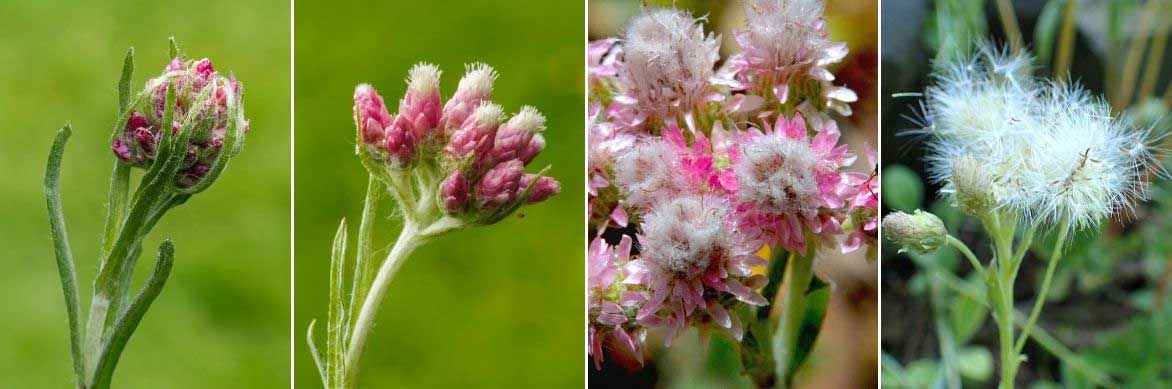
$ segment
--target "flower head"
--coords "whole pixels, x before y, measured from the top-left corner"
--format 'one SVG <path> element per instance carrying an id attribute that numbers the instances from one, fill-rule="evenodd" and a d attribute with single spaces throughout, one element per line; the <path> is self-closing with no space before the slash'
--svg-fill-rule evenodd
<path id="1" fill-rule="evenodd" d="M 909 214 L 897 211 L 887 215 L 883 220 L 883 230 L 886 236 L 903 251 L 910 251 L 916 253 L 930 253 L 947 243 L 948 233 L 942 221 L 933 214 L 916 210 L 913 214 Z"/>
<path id="2" fill-rule="evenodd" d="M 224 166 L 226 159 L 238 151 L 249 122 L 243 118 L 241 85 L 233 76 L 226 77 L 215 71 L 209 59 L 188 60 L 180 56 L 172 59 L 161 75 L 147 81 L 144 93 L 147 99 L 127 112 L 127 121 L 112 143 L 112 151 L 124 163 L 146 169 L 154 165 L 162 137 L 166 136 L 182 136 L 187 142 L 176 151 L 185 154 L 174 176 L 174 185 L 182 190 L 198 186 L 206 187 L 205 179 L 213 170 L 213 166 Z M 168 107 L 168 94 L 174 94 L 174 104 Z M 171 111 L 171 121 L 165 123 L 168 109 Z M 230 149 L 224 150 L 229 139 L 233 142 Z"/>
<path id="3" fill-rule="evenodd" d="M 494 83 L 497 78 L 497 74 L 491 66 L 481 63 L 475 63 L 466 66 L 466 73 L 460 81 L 456 92 L 450 100 L 444 104 L 442 112 L 443 128 L 451 130 L 459 128 L 473 111 L 484 102 L 490 101 Z"/>
<path id="4" fill-rule="evenodd" d="M 705 33 L 702 26 L 692 17 L 683 11 L 672 9 L 651 9 L 636 17 L 626 30 L 623 42 L 624 59 L 621 76 L 624 96 L 632 101 L 634 109 L 644 115 L 666 117 L 677 115 L 690 110 L 702 102 L 708 93 L 716 62 L 719 58 L 719 42 L 713 35 Z"/>
<path id="5" fill-rule="evenodd" d="M 943 185 L 942 193 L 954 197 L 965 212 L 995 211 L 1019 215 L 1029 224 L 1068 225 L 1072 228 L 1092 227 L 1109 217 L 1130 209 L 1146 192 L 1145 175 L 1153 170 L 1156 160 L 1150 130 L 1138 127 L 1128 116 L 1115 116 L 1106 102 L 1092 96 L 1079 86 L 1051 83 L 1029 77 L 1028 55 L 1014 55 L 986 46 L 971 57 L 945 64 L 925 93 L 927 102 L 925 132 L 930 135 L 928 163 L 931 179 Z"/>

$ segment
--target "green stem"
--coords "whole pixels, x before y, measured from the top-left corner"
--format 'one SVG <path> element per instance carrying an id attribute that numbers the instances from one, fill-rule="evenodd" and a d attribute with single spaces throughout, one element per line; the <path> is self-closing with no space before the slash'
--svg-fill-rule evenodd
<path id="1" fill-rule="evenodd" d="M 377 219 L 376 215 L 382 195 L 383 188 L 377 177 L 372 174 L 368 176 L 368 184 L 357 240 L 355 272 L 349 306 L 352 318 L 358 314 L 359 296 L 365 296 L 370 287 L 374 275 L 372 264 L 374 260 L 372 252 L 374 226 Z"/>
<path id="2" fill-rule="evenodd" d="M 796 352 L 797 342 L 803 314 L 806 308 L 806 292 L 812 280 L 813 255 L 804 256 L 791 253 L 788 263 L 789 268 L 786 272 L 788 279 L 786 283 L 786 293 L 782 304 L 783 311 L 776 331 L 773 337 L 773 349 L 777 375 L 777 384 L 781 387 L 791 387 L 793 374 L 789 371 L 790 363 Z"/>
<path id="3" fill-rule="evenodd" d="M 343 366 L 345 376 L 342 388 L 352 388 L 356 386 L 359 363 L 369 334 L 381 303 L 395 274 L 412 251 L 425 242 L 418 227 L 408 218 L 405 222 L 398 238 L 388 255 L 381 265 L 368 293 L 364 298 L 361 310 L 355 321 L 349 344 L 347 348 Z"/>
<path id="4" fill-rule="evenodd" d="M 1052 278 L 1058 263 L 1061 259 L 1063 250 L 1070 228 L 1070 220 L 1064 220 L 1059 227 L 1057 239 L 1046 270 L 1041 287 L 1035 299 L 1034 305 L 1018 340 L 1016 347 L 1017 352 L 1020 353 L 1023 348 L 1031 330 L 1036 323 L 1046 299 Z"/>
<path id="5" fill-rule="evenodd" d="M 1060 30 L 1058 50 L 1054 60 L 1054 75 L 1057 80 L 1067 80 L 1074 47 L 1075 18 L 1077 10 L 1078 0 L 1066 0 L 1064 10 L 1062 24 Z"/>
<path id="6" fill-rule="evenodd" d="M 947 243 L 954 247 L 959 251 L 969 260 L 971 265 L 978 273 L 981 277 L 981 279 L 985 279 L 986 276 L 985 269 L 969 248 L 965 244 L 954 237 L 950 235 L 947 238 Z"/>

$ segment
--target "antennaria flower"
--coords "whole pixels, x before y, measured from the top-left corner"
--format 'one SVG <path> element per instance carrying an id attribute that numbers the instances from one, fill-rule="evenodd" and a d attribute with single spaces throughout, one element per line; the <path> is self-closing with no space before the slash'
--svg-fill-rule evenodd
<path id="1" fill-rule="evenodd" d="M 629 100 L 633 109 L 640 115 L 663 119 L 675 117 L 693 109 L 702 103 L 710 91 L 710 79 L 714 74 L 714 66 L 719 57 L 719 41 L 712 34 L 706 34 L 698 21 L 683 11 L 671 9 L 651 9 L 636 17 L 627 28 L 624 38 L 624 64 L 621 75 L 623 95 L 620 100 Z"/>
<path id="2" fill-rule="evenodd" d="M 132 296 L 135 268 L 143 243 L 154 227 L 168 212 L 209 187 L 225 169 L 230 159 L 242 150 L 249 125 L 243 111 L 243 85 L 233 77 L 219 74 L 208 59 L 190 60 L 181 52 L 172 37 L 170 44 L 170 62 L 159 76 L 149 79 L 137 93 L 131 89 L 135 61 L 133 48 L 126 55 L 119 84 L 118 116 L 115 121 L 110 147 L 116 159 L 109 186 L 106 225 L 97 262 L 97 274 L 93 282 L 93 295 L 84 322 L 73 260 L 61 207 L 60 174 L 65 145 L 73 129 L 69 123 L 60 131 L 50 153 L 45 179 L 45 192 L 58 267 L 66 302 L 76 388 L 110 388 L 116 366 L 131 337 L 166 284 L 174 262 L 174 245 L 170 238 L 161 243 L 152 273 Z M 131 171 L 134 167 L 145 171 L 131 196 Z"/>
<path id="3" fill-rule="evenodd" d="M 406 88 L 396 115 L 389 114 L 381 96 L 368 84 L 357 85 L 354 97 L 354 114 L 357 130 L 357 153 L 370 175 L 350 288 L 343 285 L 347 271 L 345 262 L 346 226 L 343 222 L 335 239 L 329 320 L 323 357 L 311 325 L 309 329 L 309 344 L 326 388 L 350 388 L 356 385 L 360 360 L 377 312 L 396 271 L 414 249 L 450 231 L 493 224 L 506 218 L 525 205 L 543 202 L 561 191 L 559 181 L 544 174 L 548 167 L 535 174 L 524 171 L 544 147 L 545 118 L 535 107 L 525 106 L 508 118 L 503 107 L 490 101 L 496 72 L 486 64 L 471 64 L 451 99 L 443 101 L 440 86 L 441 70 L 435 65 L 420 63 L 410 69 Z M 398 240 L 384 251 L 372 249 L 372 227 L 381 218 L 376 213 L 383 198 L 393 199 L 396 219 L 403 220 Z M 374 253 L 386 253 L 381 262 Z"/>
<path id="4" fill-rule="evenodd" d="M 977 212 L 985 208 L 1021 216 L 1029 224 L 1055 226 L 1066 220 L 1072 228 L 1094 227 L 1104 219 L 1129 211 L 1136 200 L 1144 198 L 1147 185 L 1143 177 L 1156 166 L 1151 129 L 1139 128 L 1128 116 L 1115 116 L 1106 102 L 1092 96 L 1077 84 L 1065 85 L 1030 78 L 1027 55 L 1011 55 L 990 47 L 984 47 L 970 58 L 939 65 L 942 70 L 925 93 L 927 121 L 924 132 L 928 134 L 929 170 L 933 180 L 944 185 L 942 193 L 956 196 L 965 212 Z"/>
<path id="5" fill-rule="evenodd" d="M 736 339 L 749 339 L 739 348 L 748 373 L 761 386 L 790 380 L 804 357 L 796 351 L 801 329 L 796 311 L 774 321 L 768 317 L 778 293 L 761 290 L 768 283 L 782 281 L 754 274 L 752 267 L 765 264 L 756 253 L 767 245 L 776 257 L 766 274 L 794 274 L 788 295 L 796 297 L 780 310 L 801 308 L 809 288 L 818 287 L 811 265 L 822 249 L 851 252 L 875 241 L 878 225 L 878 198 L 873 161 L 868 172 L 849 171 L 856 159 L 840 141 L 832 112 L 849 115 L 855 93 L 833 84 L 834 77 L 826 67 L 846 56 L 846 45 L 830 42 L 824 29 L 821 1 L 754 1 L 745 7 L 748 26 L 736 35 L 740 51 L 733 52 L 720 68 L 720 40 L 705 31 L 704 19 L 673 8 L 648 8 L 632 19 L 620 37 L 591 42 L 587 51 L 589 71 L 588 173 L 589 219 L 592 228 L 590 352 L 598 365 L 602 352 L 638 353 L 646 330 L 663 329 L 667 343 L 690 327 L 723 330 Z M 634 239 L 636 250 L 604 267 L 603 239 L 620 235 Z M 594 277 L 620 273 L 622 286 L 598 286 Z"/>

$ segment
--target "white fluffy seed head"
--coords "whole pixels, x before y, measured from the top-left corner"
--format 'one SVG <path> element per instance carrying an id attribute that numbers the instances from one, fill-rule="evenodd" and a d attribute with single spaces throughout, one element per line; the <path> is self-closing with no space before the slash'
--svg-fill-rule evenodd
<path id="1" fill-rule="evenodd" d="M 624 205 L 644 210 L 651 209 L 657 202 L 675 197 L 683 191 L 684 186 L 675 167 L 677 165 L 675 152 L 664 140 L 654 139 L 641 142 L 619 155 L 614 166 L 614 181 L 621 188 L 625 197 Z"/>
<path id="2" fill-rule="evenodd" d="M 641 108 L 647 112 L 664 115 L 686 110 L 703 100 L 705 92 L 710 86 L 709 79 L 713 76 L 715 63 L 719 58 L 719 41 L 711 34 L 706 34 L 701 24 L 684 11 L 673 9 L 651 9 L 636 17 L 628 27 L 624 35 L 624 93 L 636 100 Z"/>
<path id="3" fill-rule="evenodd" d="M 783 68 L 796 64 L 812 62 L 821 58 L 816 58 L 830 43 L 821 28 L 823 21 L 824 5 L 822 0 L 753 0 L 746 2 L 745 9 L 747 27 L 746 31 L 753 47 L 772 53 L 767 64 L 760 65 L 776 68 Z"/>
<path id="4" fill-rule="evenodd" d="M 742 146 L 740 159 L 733 166 L 738 185 L 737 195 L 739 199 L 771 214 L 804 216 L 811 217 L 817 214 L 820 201 L 815 169 L 818 157 L 808 143 L 779 136 L 768 135 L 757 138 Z"/>
<path id="5" fill-rule="evenodd" d="M 409 70 L 407 81 L 409 91 L 417 95 L 435 92 L 438 92 L 439 82 L 442 72 L 436 65 L 428 63 L 418 63 Z"/>
<path id="6" fill-rule="evenodd" d="M 695 279 L 716 266 L 724 266 L 735 252 L 734 232 L 726 218 L 730 211 L 729 205 L 721 198 L 712 196 L 691 195 L 677 198 L 656 207 L 646 215 L 642 225 L 642 256 L 682 279 Z"/>
<path id="7" fill-rule="evenodd" d="M 462 97 L 468 97 L 485 98 L 491 95 L 494 83 L 498 76 L 494 69 L 489 65 L 482 63 L 473 63 L 465 66 L 466 70 L 464 77 L 460 80 L 457 90 L 457 94 Z"/>
<path id="8" fill-rule="evenodd" d="M 1032 79 L 1029 75 L 1029 56 L 1023 55 L 1011 56 L 987 46 L 973 57 L 942 65 L 935 76 L 935 83 L 926 90 L 927 107 L 928 161 L 931 179 L 943 185 L 942 193 L 959 195 L 965 180 L 989 181 L 995 211 L 1014 213 L 1033 225 L 1067 225 L 1071 228 L 1094 227 L 1109 216 L 1127 213 L 1137 200 L 1144 198 L 1146 185 L 1143 179 L 1155 163 L 1150 130 L 1140 129 L 1128 117 L 1114 117 L 1108 104 L 1076 85 L 1065 85 Z M 980 168 L 980 177 L 971 176 L 974 171 L 957 170 L 954 161 L 972 159 Z"/>

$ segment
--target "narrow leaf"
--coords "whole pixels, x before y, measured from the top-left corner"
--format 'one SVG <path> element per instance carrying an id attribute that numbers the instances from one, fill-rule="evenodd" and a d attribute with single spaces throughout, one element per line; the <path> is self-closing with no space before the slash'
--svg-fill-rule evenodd
<path id="1" fill-rule="evenodd" d="M 797 339 L 797 343 L 793 357 L 789 362 L 788 371 L 791 377 L 785 377 L 788 383 L 793 375 L 808 357 L 820 332 L 827 311 L 831 289 L 829 285 L 815 275 L 812 280 L 809 288 L 806 293 L 805 309 Z"/>
<path id="2" fill-rule="evenodd" d="M 758 320 L 764 320 L 768 318 L 776 296 L 785 274 L 785 269 L 787 265 L 789 253 L 780 246 L 774 246 L 770 248 L 770 258 L 766 274 L 768 282 L 761 291 L 764 298 L 771 303 L 766 307 L 759 307 L 757 310 L 757 316 Z"/>
<path id="3" fill-rule="evenodd" d="M 182 53 L 174 37 L 169 37 L 169 52 L 170 60 L 181 56 Z"/>
<path id="4" fill-rule="evenodd" d="M 75 381 L 80 385 L 84 382 L 84 363 L 82 349 L 82 336 L 80 320 L 80 304 L 78 294 L 78 286 L 75 267 L 68 239 L 60 197 L 60 171 L 65 145 L 72 132 L 71 126 L 67 123 L 59 132 L 52 146 L 47 164 L 44 182 L 44 191 L 49 215 L 51 232 L 56 256 L 56 261 L 66 303 Z"/>
<path id="5" fill-rule="evenodd" d="M 157 262 L 153 272 L 130 306 L 119 318 L 104 341 L 100 358 L 98 359 L 90 387 L 94 389 L 105 389 L 109 388 L 113 372 L 124 349 L 130 337 L 136 329 L 148 309 L 161 292 L 172 269 L 174 258 L 174 244 L 169 238 L 160 245 Z"/>
<path id="6" fill-rule="evenodd" d="M 119 113 L 125 113 L 129 107 L 130 97 L 130 86 L 134 69 L 134 49 L 132 46 L 126 54 L 124 61 L 118 86 L 119 94 Z"/>
<path id="7" fill-rule="evenodd" d="M 324 387 L 329 387 L 329 383 L 327 380 L 327 373 L 320 353 L 315 341 L 314 331 L 316 320 L 312 320 L 308 327 L 307 334 L 307 342 L 313 359 L 318 371 Z"/>
<path id="8" fill-rule="evenodd" d="M 347 230 L 345 218 L 339 226 L 333 242 L 331 257 L 330 292 L 330 304 L 328 316 L 327 339 L 327 366 L 334 383 L 340 383 L 344 373 L 344 359 L 348 340 L 345 335 L 346 330 L 349 326 L 348 311 L 346 304 L 345 283 L 345 265 L 347 241 Z"/>

